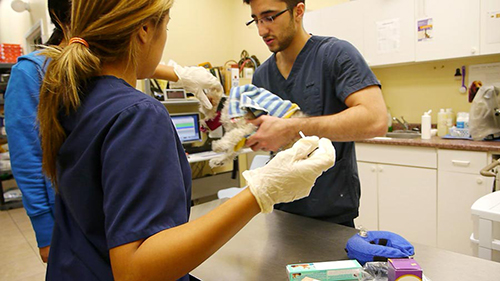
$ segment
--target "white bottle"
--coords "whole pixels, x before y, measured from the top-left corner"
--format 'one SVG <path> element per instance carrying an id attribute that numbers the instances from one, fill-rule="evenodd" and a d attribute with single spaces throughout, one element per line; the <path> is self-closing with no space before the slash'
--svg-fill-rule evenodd
<path id="1" fill-rule="evenodd" d="M 453 127 L 455 122 L 455 118 L 453 110 L 451 108 L 447 108 L 446 110 L 447 118 L 447 123 L 448 131 L 449 133 L 449 128 Z"/>
<path id="2" fill-rule="evenodd" d="M 433 111 L 431 110 L 427 111 L 429 112 L 424 112 L 424 113 L 421 118 L 421 139 L 423 139 L 427 140 L 431 138 L 431 118 L 430 113 Z"/>
<path id="3" fill-rule="evenodd" d="M 438 130 L 437 135 L 441 137 L 445 136 L 448 132 L 447 121 L 447 115 L 444 109 L 440 109 L 439 113 L 438 114 L 437 128 Z"/>

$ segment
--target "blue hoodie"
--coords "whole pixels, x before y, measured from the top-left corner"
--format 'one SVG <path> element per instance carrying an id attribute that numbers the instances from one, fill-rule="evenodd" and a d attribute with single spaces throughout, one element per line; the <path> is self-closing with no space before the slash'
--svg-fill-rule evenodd
<path id="1" fill-rule="evenodd" d="M 37 55 L 37 51 L 19 58 L 17 64 L 13 66 L 5 95 L 5 123 L 9 147 L 11 166 L 14 177 L 23 195 L 23 204 L 34 228 L 39 248 L 50 245 L 54 223 L 54 191 L 49 180 L 42 174 L 42 154 L 37 123 L 37 109 L 39 101 L 39 91 L 45 71 L 43 65 L 46 57 Z"/>

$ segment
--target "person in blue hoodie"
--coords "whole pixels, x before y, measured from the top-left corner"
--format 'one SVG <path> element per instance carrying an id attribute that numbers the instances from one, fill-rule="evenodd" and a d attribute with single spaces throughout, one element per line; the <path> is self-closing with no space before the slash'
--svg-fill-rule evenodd
<path id="1" fill-rule="evenodd" d="M 13 66 L 5 95 L 5 123 L 9 146 L 12 172 L 19 188 L 23 195 L 23 205 L 30 219 L 35 232 L 40 255 L 43 261 L 47 263 L 54 222 L 54 191 L 50 182 L 42 173 L 42 152 L 36 124 L 37 109 L 39 100 L 39 89 L 44 76 L 44 65 L 45 57 L 37 55 L 38 50 L 19 58 L 17 64 Z M 65 25 L 70 23 L 70 0 L 49 0 L 48 4 L 51 20 L 55 27 L 53 33 L 46 44 L 53 45 L 65 45 L 61 23 Z"/>
<path id="2" fill-rule="evenodd" d="M 41 258 L 44 262 L 48 262 L 48 257 L 54 223 L 54 191 L 50 181 L 42 174 L 42 153 L 36 119 L 39 100 L 39 91 L 45 72 L 45 57 L 40 55 L 39 50 L 18 58 L 17 64 L 13 66 L 5 95 L 5 123 L 8 140 L 12 171 L 18 186 L 22 192 L 23 204 L 30 219 L 35 232 Z M 176 82 L 190 92 L 194 93 L 204 107 L 212 106 L 209 101 L 222 94 L 222 87 L 216 78 L 202 67 L 167 66 L 159 64 L 152 77 Z M 67 0 L 48 0 L 48 4 L 51 20 L 55 27 L 53 33 L 46 44 L 64 47 L 67 43 L 64 37 L 62 25 L 70 25 L 71 1 Z M 203 88 L 207 90 L 208 97 L 202 96 Z"/>

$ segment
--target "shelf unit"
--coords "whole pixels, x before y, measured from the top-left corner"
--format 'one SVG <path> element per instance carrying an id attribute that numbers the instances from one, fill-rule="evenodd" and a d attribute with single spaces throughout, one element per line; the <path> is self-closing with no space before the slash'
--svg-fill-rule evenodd
<path id="1" fill-rule="evenodd" d="M 0 70 L 10 70 L 11 68 L 14 64 L 12 63 L 0 63 Z"/>
<path id="2" fill-rule="evenodd" d="M 12 171 L 8 170 L 4 170 L 0 171 L 1 176 L 0 183 L 1 196 L 0 197 L 0 211 L 24 207 L 21 198 L 14 200 L 6 202 L 4 197 L 3 182 L 4 180 L 8 180 L 13 179 Z"/>

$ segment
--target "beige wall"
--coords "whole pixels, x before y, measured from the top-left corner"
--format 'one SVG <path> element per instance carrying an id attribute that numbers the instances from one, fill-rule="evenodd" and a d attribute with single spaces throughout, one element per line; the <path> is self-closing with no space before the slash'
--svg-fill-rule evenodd
<path id="1" fill-rule="evenodd" d="M 437 113 L 440 108 L 452 108 L 455 113 L 462 111 L 470 111 L 470 105 L 468 99 L 468 95 L 460 93 L 461 80 L 455 80 L 454 76 L 456 68 L 460 68 L 463 65 L 467 66 L 466 75 L 470 65 L 496 62 L 500 62 L 500 55 L 488 56 L 419 63 L 403 66 L 397 66 L 374 69 L 374 73 L 382 83 L 382 91 L 387 105 L 390 109 L 392 116 L 398 117 L 403 115 L 408 122 L 413 123 L 420 123 L 423 112 L 432 109 L 432 123 L 437 123 Z M 468 74 L 465 79 L 468 87 L 472 81 L 467 83 Z"/>
<path id="2" fill-rule="evenodd" d="M 10 8 L 11 0 L 0 0 L 0 43 L 24 44 L 24 35 L 31 26 L 30 13 L 26 12 L 21 13 L 17 13 Z"/>
<path id="3" fill-rule="evenodd" d="M 233 48 L 232 29 L 233 20 L 234 0 L 176 0 L 171 12 L 171 21 L 168 28 L 169 29 L 166 48 L 162 59 L 167 63 L 170 58 L 182 65 L 195 65 L 208 61 L 214 66 L 224 64 L 230 57 Z"/>
<path id="4" fill-rule="evenodd" d="M 46 36 L 50 36 L 51 30 L 49 30 L 48 23 L 50 22 L 47 11 L 47 0 L 30 0 L 30 12 L 25 11 L 21 13 L 15 12 L 11 7 L 11 0 L 0 0 L 0 43 L 8 43 L 21 44 L 26 52 L 25 39 L 26 32 L 41 19 L 42 23 L 42 34 Z"/>

